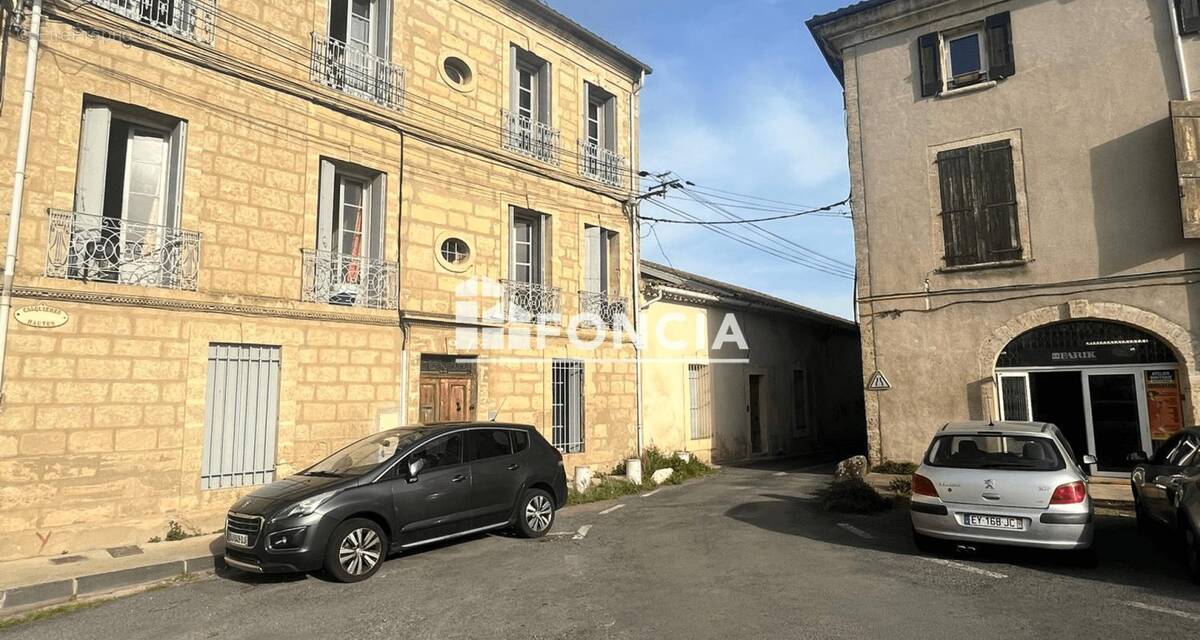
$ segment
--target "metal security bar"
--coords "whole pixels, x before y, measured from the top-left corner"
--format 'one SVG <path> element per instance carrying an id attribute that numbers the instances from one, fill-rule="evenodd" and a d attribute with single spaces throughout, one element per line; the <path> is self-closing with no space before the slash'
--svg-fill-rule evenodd
<path id="1" fill-rule="evenodd" d="M 231 344 L 210 344 L 209 348 L 204 423 L 204 446 L 202 454 L 201 487 L 207 489 L 263 484 L 274 480 L 280 381 L 280 347 Z"/>
<path id="2" fill-rule="evenodd" d="M 397 263 L 319 250 L 302 250 L 303 259 L 302 280 L 302 301 L 381 309 L 396 309 L 398 305 L 399 284 Z"/>
<path id="3" fill-rule="evenodd" d="M 100 281 L 139 286 L 188 290 L 196 290 L 199 270 L 201 233 L 177 228 L 72 212 L 49 210 L 46 275 L 50 277 L 88 281 Z"/>
<path id="4" fill-rule="evenodd" d="M 623 157 L 612 151 L 585 139 L 579 141 L 579 171 L 582 176 L 613 186 L 621 186 L 624 173 L 624 161 Z"/>
<path id="5" fill-rule="evenodd" d="M 536 283 L 508 280 L 502 281 L 504 292 L 506 313 L 508 321 L 540 324 L 557 323 L 561 317 L 561 290 L 555 287 L 551 287 Z"/>
<path id="6" fill-rule="evenodd" d="M 688 368 L 689 389 L 690 395 L 689 407 L 691 439 L 702 439 L 711 438 L 713 433 L 712 398 L 711 378 L 708 365 L 700 364 L 690 364 Z"/>
<path id="7" fill-rule="evenodd" d="M 580 299 L 580 309 L 586 320 L 594 321 L 598 319 L 600 323 L 609 328 L 616 328 L 628 326 L 629 321 L 627 317 L 628 303 L 626 298 L 613 296 L 603 292 L 590 292 L 584 291 L 579 293 Z"/>
<path id="8" fill-rule="evenodd" d="M 365 48 L 348 44 L 342 40 L 314 32 L 312 36 L 311 63 L 311 79 L 315 82 L 391 109 L 400 109 L 403 104 L 405 81 L 405 72 L 403 67 L 375 55 Z"/>
<path id="9" fill-rule="evenodd" d="M 216 0 L 90 0 L 90 3 L 111 12 L 150 26 L 161 31 L 209 45 L 214 42 L 216 18 L 218 11 Z"/>
<path id="10" fill-rule="evenodd" d="M 585 449 L 583 393 L 584 377 L 583 361 L 574 360 L 562 360 L 554 359 L 552 363 L 552 445 L 564 453 L 582 453 Z"/>
<path id="11" fill-rule="evenodd" d="M 506 148 L 549 164 L 559 164 L 559 154 L 560 132 L 538 121 L 509 110 L 503 110 L 504 123 L 503 146 Z"/>

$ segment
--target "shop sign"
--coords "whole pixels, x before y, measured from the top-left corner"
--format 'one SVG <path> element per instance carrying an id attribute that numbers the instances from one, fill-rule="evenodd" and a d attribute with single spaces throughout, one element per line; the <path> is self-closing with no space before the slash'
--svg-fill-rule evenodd
<path id="1" fill-rule="evenodd" d="M 1183 429 L 1181 398 L 1177 370 L 1147 370 L 1145 374 L 1150 435 L 1153 440 L 1164 440 Z"/>
<path id="2" fill-rule="evenodd" d="M 15 311 L 14 316 L 17 322 L 22 325 L 35 328 L 54 328 L 62 326 L 68 322 L 69 316 L 65 311 L 48 305 L 44 303 L 19 308 Z"/>

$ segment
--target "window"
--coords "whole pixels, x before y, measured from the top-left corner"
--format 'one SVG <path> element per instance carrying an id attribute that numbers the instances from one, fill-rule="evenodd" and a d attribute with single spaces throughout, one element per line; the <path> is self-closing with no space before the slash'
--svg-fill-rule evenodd
<path id="1" fill-rule="evenodd" d="M 317 246 L 306 267 L 305 299 L 350 305 L 384 306 L 381 301 L 392 299 L 392 266 L 384 262 L 386 174 L 322 158 L 320 162 L 320 188 L 317 218 Z"/>
<path id="2" fill-rule="evenodd" d="M 532 53 L 513 45 L 511 52 L 512 77 L 511 110 L 526 122 L 537 122 L 548 126 L 551 122 L 551 113 L 550 64 Z"/>
<path id="3" fill-rule="evenodd" d="M 1012 143 L 1008 139 L 995 142 L 938 152 L 936 159 L 941 203 L 940 213 L 943 233 L 945 267 L 953 267 L 1012 262 L 1024 258 L 1019 226 L 1017 194 L 1014 176 Z"/>
<path id="4" fill-rule="evenodd" d="M 470 253 L 469 247 L 465 241 L 456 237 L 445 239 L 440 248 L 442 258 L 448 263 L 453 264 L 460 264 L 469 259 Z"/>
<path id="5" fill-rule="evenodd" d="M 809 435 L 809 394 L 807 373 L 803 370 L 794 370 L 793 377 L 794 424 L 796 436 L 805 437 Z"/>
<path id="6" fill-rule="evenodd" d="M 420 459 L 426 460 L 423 472 L 438 468 L 454 466 L 463 462 L 463 439 L 461 433 L 455 433 L 435 440 L 413 453 L 409 460 L 410 462 Z"/>
<path id="7" fill-rule="evenodd" d="M 583 395 L 584 373 L 582 361 L 554 359 L 552 363 L 552 444 L 564 453 L 582 453 L 585 448 Z"/>
<path id="8" fill-rule="evenodd" d="M 1200 0 L 1176 0 L 1179 25 L 1180 34 L 1193 34 L 1200 33 Z"/>
<path id="9" fill-rule="evenodd" d="M 520 453 L 526 450 L 529 444 L 529 434 L 524 431 L 510 431 L 512 438 L 513 449 L 514 453 Z"/>
<path id="10" fill-rule="evenodd" d="M 1008 11 L 988 17 L 982 22 L 947 31 L 925 34 L 917 40 L 920 90 L 923 97 L 935 96 L 943 93 L 988 81 L 994 81 L 1013 76 L 1016 71 L 1012 40 L 1011 18 Z"/>
<path id="11" fill-rule="evenodd" d="M 585 225 L 584 251 L 585 255 L 584 291 L 594 293 L 606 293 L 619 290 L 619 269 L 620 259 L 618 233 L 598 226 Z"/>
<path id="12" fill-rule="evenodd" d="M 540 284 L 544 282 L 543 264 L 545 252 L 543 246 L 545 236 L 544 229 L 544 216 L 530 211 L 515 211 L 512 215 L 511 234 L 511 261 L 510 276 L 512 280 L 523 283 Z"/>
<path id="13" fill-rule="evenodd" d="M 337 90 L 392 108 L 399 108 L 402 102 L 404 85 L 404 73 L 401 67 L 391 63 L 391 0 L 333 0 L 329 6 L 327 33 L 312 33 L 312 55 L 310 72 L 313 80 Z"/>
<path id="14" fill-rule="evenodd" d="M 347 55 L 347 64 L 358 65 L 364 63 L 367 56 L 387 58 L 389 53 L 390 36 L 389 3 L 385 0 L 334 0 L 330 5 L 328 34 L 330 38 L 346 45 Z"/>
<path id="15" fill-rule="evenodd" d="M 690 435 L 691 439 L 704 439 L 712 437 L 713 412 L 711 378 L 708 365 L 700 364 L 688 365 L 689 399 L 689 413 Z"/>
<path id="16" fill-rule="evenodd" d="M 1053 439 L 1037 436 L 997 435 L 948 435 L 935 438 L 925 461 L 931 466 L 962 469 L 1025 470 L 1039 471 L 1060 470 L 1066 467 Z"/>
<path id="17" fill-rule="evenodd" d="M 463 86 L 470 84 L 472 77 L 472 72 L 465 60 L 456 56 L 447 56 L 443 63 L 443 71 L 447 79 L 454 85 Z"/>
<path id="18" fill-rule="evenodd" d="M 208 44 L 212 44 L 215 33 L 215 19 L 218 12 L 217 0 L 91 0 L 91 3 L 118 14 L 151 26 L 159 30 Z"/>
<path id="19" fill-rule="evenodd" d="M 280 384 L 280 347 L 231 344 L 210 344 L 209 348 L 204 420 L 204 446 L 202 454 L 201 484 L 203 489 L 211 489 L 268 483 L 274 480 L 275 456 Z"/>
<path id="20" fill-rule="evenodd" d="M 593 146 L 611 151 L 616 151 L 616 99 L 612 94 L 597 86 L 590 83 L 585 83 L 586 112 L 585 117 L 585 139 Z"/>
<path id="21" fill-rule="evenodd" d="M 468 443 L 471 461 L 511 455 L 513 451 L 509 436 L 509 431 L 500 429 L 484 429 L 467 431 Z"/>

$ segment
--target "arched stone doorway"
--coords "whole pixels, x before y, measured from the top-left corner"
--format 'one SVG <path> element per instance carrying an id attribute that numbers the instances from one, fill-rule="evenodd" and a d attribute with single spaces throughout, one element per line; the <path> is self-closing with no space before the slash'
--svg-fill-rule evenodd
<path id="1" fill-rule="evenodd" d="M 996 419 L 1045 421 L 1057 424 L 1069 438 L 1077 458 L 1089 452 L 1101 461 L 1092 470 L 1100 475 L 1119 475 L 1129 471 L 1128 452 L 1153 449 L 1155 444 L 1194 420 L 1194 407 L 1185 401 L 1195 367 L 1195 343 L 1189 333 L 1157 315 L 1122 305 L 1073 301 L 1068 304 L 1040 309 L 1023 315 L 997 330 L 980 351 L 980 369 L 986 379 L 984 397 Z"/>

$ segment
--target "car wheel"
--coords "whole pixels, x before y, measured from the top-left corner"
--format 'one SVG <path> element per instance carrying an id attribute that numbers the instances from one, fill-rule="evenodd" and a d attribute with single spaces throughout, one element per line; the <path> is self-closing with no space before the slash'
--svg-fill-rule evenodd
<path id="1" fill-rule="evenodd" d="M 1184 536 L 1186 565 L 1193 580 L 1200 584 L 1200 536 L 1197 535 L 1195 528 L 1189 525 L 1185 527 Z"/>
<path id="2" fill-rule="evenodd" d="M 387 539 L 381 527 L 372 520 L 355 518 L 344 522 L 335 529 L 328 542 L 324 566 L 327 573 L 338 581 L 349 583 L 365 580 L 377 572 L 385 559 L 388 546 Z"/>
<path id="3" fill-rule="evenodd" d="M 529 489 L 523 495 L 519 505 L 516 521 L 516 528 L 519 534 L 527 538 L 537 538 L 545 535 L 552 527 L 555 515 L 554 499 L 546 491 L 539 489 Z"/>
<path id="4" fill-rule="evenodd" d="M 935 554 L 941 551 L 944 547 L 940 540 L 923 534 L 919 532 L 913 527 L 911 531 L 914 544 L 920 552 L 930 554 Z"/>

